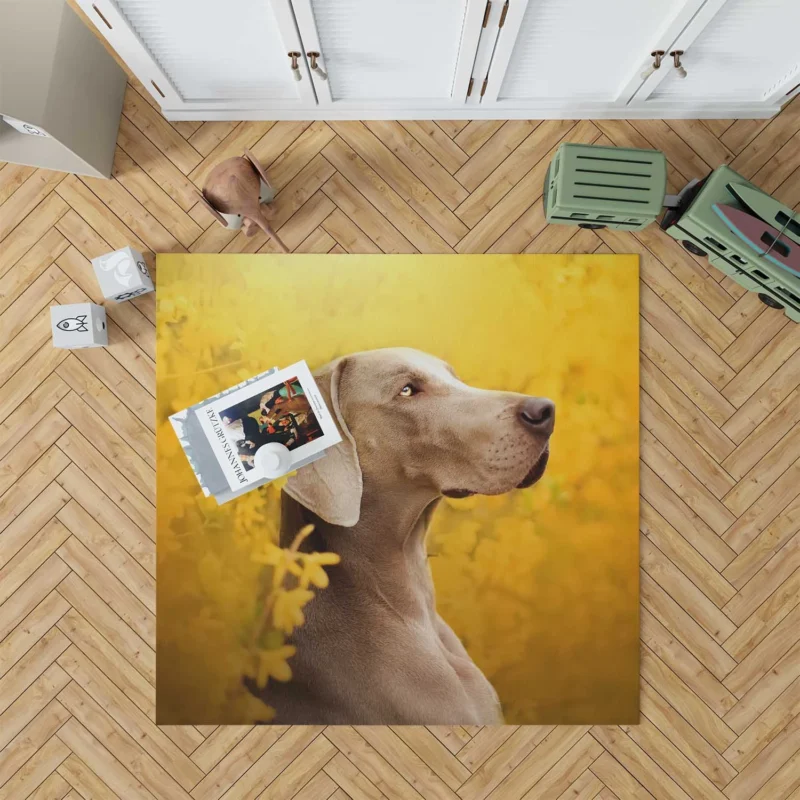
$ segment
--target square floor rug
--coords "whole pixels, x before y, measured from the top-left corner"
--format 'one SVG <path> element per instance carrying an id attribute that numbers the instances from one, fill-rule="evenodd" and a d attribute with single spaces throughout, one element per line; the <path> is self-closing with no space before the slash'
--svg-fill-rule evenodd
<path id="1" fill-rule="evenodd" d="M 638 721 L 638 362 L 638 257 L 617 255 L 447 256 L 405 255 L 174 255 L 157 258 L 158 593 L 157 714 L 158 724 L 632 724 Z M 167 417 L 265 370 L 306 360 L 343 439 L 325 457 L 284 478 L 220 505 L 203 493 Z"/>

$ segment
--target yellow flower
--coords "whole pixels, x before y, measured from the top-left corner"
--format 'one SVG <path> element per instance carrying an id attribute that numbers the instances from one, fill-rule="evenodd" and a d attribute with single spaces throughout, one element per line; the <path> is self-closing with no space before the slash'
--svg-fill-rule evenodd
<path id="1" fill-rule="evenodd" d="M 322 566 L 333 565 L 340 563 L 340 557 L 334 553 L 319 553 L 315 552 L 308 554 L 302 554 L 303 569 L 300 579 L 300 584 L 302 588 L 307 588 L 311 584 L 319 588 L 326 588 L 329 583 L 329 578 Z"/>
<path id="2" fill-rule="evenodd" d="M 305 620 L 302 609 L 314 596 L 313 592 L 302 588 L 279 592 L 276 595 L 273 610 L 273 619 L 276 627 L 284 631 L 287 635 L 291 633 L 294 627 L 302 625 Z"/>
<path id="3" fill-rule="evenodd" d="M 274 567 L 273 585 L 280 586 L 286 574 L 289 573 L 299 578 L 302 574 L 302 570 L 297 562 L 299 554 L 290 550 L 281 548 L 270 542 L 266 542 L 262 550 L 254 553 L 251 557 L 252 561 Z"/>
<path id="4" fill-rule="evenodd" d="M 259 650 L 257 654 L 257 670 L 256 681 L 259 688 L 263 689 L 270 677 L 282 682 L 291 680 L 292 672 L 287 660 L 296 654 L 296 647 L 289 645 L 285 645 L 273 650 Z"/>
<path id="5" fill-rule="evenodd" d="M 267 723 L 271 722 L 275 716 L 275 711 L 261 700 L 257 698 L 248 691 L 240 687 L 242 683 L 239 683 L 235 692 L 228 695 L 224 698 L 224 703 L 217 713 L 217 718 L 224 724 L 233 724 L 237 725 Z"/>

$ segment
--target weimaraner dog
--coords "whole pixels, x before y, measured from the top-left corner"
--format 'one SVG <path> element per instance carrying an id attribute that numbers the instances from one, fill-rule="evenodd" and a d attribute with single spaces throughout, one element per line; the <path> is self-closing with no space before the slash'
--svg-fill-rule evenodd
<path id="1" fill-rule="evenodd" d="M 497 695 L 450 628 L 437 613 L 425 542 L 428 525 L 442 496 L 494 495 L 533 485 L 545 472 L 556 410 L 551 400 L 467 386 L 442 360 L 417 350 L 393 348 L 358 353 L 338 359 L 314 373 L 344 439 L 318 461 L 302 469 L 286 483 L 282 503 L 282 544 L 286 547 L 300 527 L 312 522 L 316 528 L 303 549 L 339 553 L 342 563 L 327 569 L 331 583 L 306 607 L 307 622 L 292 635 L 298 652 L 290 661 L 294 676 L 289 683 L 270 682 L 262 698 L 276 709 L 276 724 L 497 724 L 503 722 Z"/>

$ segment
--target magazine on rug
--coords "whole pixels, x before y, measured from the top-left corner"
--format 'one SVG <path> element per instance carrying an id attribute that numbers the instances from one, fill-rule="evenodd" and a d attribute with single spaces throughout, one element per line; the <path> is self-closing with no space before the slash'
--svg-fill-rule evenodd
<path id="1" fill-rule="evenodd" d="M 219 504 L 264 484 L 278 476 L 295 470 L 323 456 L 325 450 L 341 441 L 337 428 L 306 363 L 301 361 L 281 370 L 273 368 L 171 416 L 170 420 L 205 495 L 214 496 Z M 275 461 L 268 460 L 276 453 L 280 457 Z M 276 474 L 275 463 L 280 465 Z"/>

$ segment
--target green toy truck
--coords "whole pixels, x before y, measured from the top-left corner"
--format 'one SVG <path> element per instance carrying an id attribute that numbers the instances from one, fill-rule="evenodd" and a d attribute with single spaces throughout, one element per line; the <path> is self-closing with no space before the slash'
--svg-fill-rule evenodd
<path id="1" fill-rule="evenodd" d="M 640 230 L 655 220 L 667 206 L 659 226 L 694 255 L 708 258 L 711 264 L 748 290 L 755 292 L 766 305 L 783 310 L 790 319 L 800 323 L 800 273 L 785 264 L 782 252 L 790 248 L 795 258 L 800 247 L 800 215 L 770 199 L 769 205 L 781 208 L 776 221 L 759 222 L 765 231 L 763 239 L 749 243 L 726 223 L 724 217 L 742 211 L 759 217 L 759 210 L 745 207 L 735 190 L 759 198 L 769 200 L 768 196 L 725 164 L 701 180 L 693 180 L 677 195 L 666 195 L 666 158 L 658 151 L 564 143 L 560 146 L 548 169 L 544 185 L 544 205 L 548 223 L 570 224 L 593 229 L 606 228 Z M 778 225 L 778 229 L 772 228 L 768 222 Z"/>
<path id="2" fill-rule="evenodd" d="M 692 183 L 681 193 L 677 207 L 668 209 L 659 225 L 668 235 L 680 241 L 687 250 L 697 256 L 707 256 L 711 264 L 748 290 L 757 292 L 760 299 L 768 306 L 785 310 L 786 315 L 795 322 L 800 322 L 800 276 L 774 265 L 767 259 L 760 256 L 727 226 L 714 210 L 714 205 L 726 205 L 746 211 L 738 197 L 729 187 L 733 185 L 744 185 L 757 190 L 755 186 L 729 167 L 722 165 L 701 181 Z"/>

